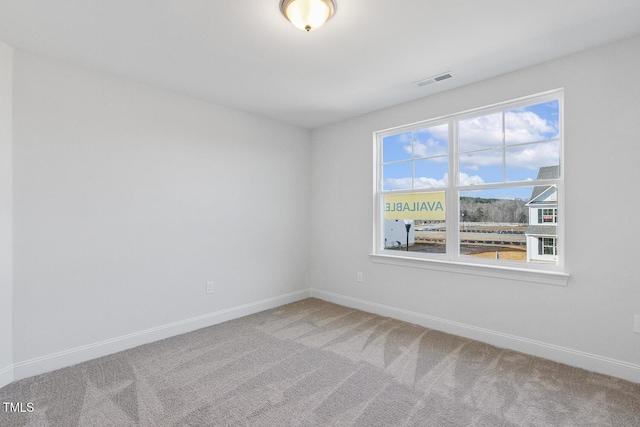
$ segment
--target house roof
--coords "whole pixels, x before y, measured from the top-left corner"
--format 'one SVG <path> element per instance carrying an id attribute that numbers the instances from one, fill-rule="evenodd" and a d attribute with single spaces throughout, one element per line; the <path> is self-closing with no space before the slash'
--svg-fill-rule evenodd
<path id="1" fill-rule="evenodd" d="M 525 233 L 527 235 L 534 235 L 553 236 L 557 236 L 557 225 L 548 225 L 536 224 L 534 225 L 529 225 Z"/>
<path id="2" fill-rule="evenodd" d="M 559 165 L 554 165 L 556 166 L 548 166 L 540 167 L 538 174 L 537 179 L 551 179 L 558 178 L 559 176 Z"/>
<path id="3" fill-rule="evenodd" d="M 554 166 L 548 166 L 540 167 L 537 177 L 538 180 L 545 179 L 553 179 L 559 177 L 560 168 L 558 164 Z M 549 186 L 543 185 L 541 186 L 535 186 L 533 189 L 532 194 L 528 203 L 527 204 L 531 203 L 543 193 L 554 186 Z"/>

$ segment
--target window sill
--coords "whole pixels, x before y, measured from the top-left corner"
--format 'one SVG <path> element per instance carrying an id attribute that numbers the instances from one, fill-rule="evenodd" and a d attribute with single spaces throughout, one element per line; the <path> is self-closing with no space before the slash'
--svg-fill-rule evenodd
<path id="1" fill-rule="evenodd" d="M 558 286 L 567 286 L 568 280 L 570 275 L 564 272 L 537 270 L 493 265 L 477 264 L 444 260 L 425 259 L 402 256 L 379 254 L 370 254 L 369 256 L 372 262 L 382 264 L 434 270 L 454 273 L 497 278 Z"/>

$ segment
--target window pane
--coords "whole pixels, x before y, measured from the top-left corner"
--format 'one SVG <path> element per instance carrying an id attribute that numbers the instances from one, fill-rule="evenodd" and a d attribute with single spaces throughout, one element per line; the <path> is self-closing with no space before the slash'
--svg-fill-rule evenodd
<path id="1" fill-rule="evenodd" d="M 559 165 L 560 159 L 560 144 L 558 140 L 554 141 L 505 148 L 506 168 L 506 173 L 507 181 L 520 181 L 532 179 L 537 179 L 541 167 Z M 552 177 L 544 177 L 547 178 L 557 178 L 557 175 Z"/>
<path id="2" fill-rule="evenodd" d="M 546 255 L 555 255 L 556 251 L 556 239 L 550 238 L 543 238 L 543 254 Z"/>
<path id="3" fill-rule="evenodd" d="M 416 160 L 414 163 L 415 173 L 414 188 L 442 188 L 448 186 L 448 157 L 437 157 L 432 159 Z"/>
<path id="4" fill-rule="evenodd" d="M 412 146 L 411 131 L 385 137 L 382 139 L 382 159 L 383 163 L 400 160 L 411 159 L 412 151 Z"/>
<path id="5" fill-rule="evenodd" d="M 548 140 L 559 137 L 559 104 L 558 100 L 553 100 L 548 102 L 533 105 L 522 108 L 509 110 L 505 112 L 505 141 L 506 145 Z"/>
<path id="6" fill-rule="evenodd" d="M 401 162 L 385 165 L 383 167 L 383 182 L 382 184 L 383 190 L 412 189 L 412 162 Z"/>
<path id="7" fill-rule="evenodd" d="M 386 249 L 425 253 L 446 253 L 445 199 L 445 192 L 429 192 L 402 194 L 386 194 L 383 199 L 384 235 L 383 244 Z"/>
<path id="8" fill-rule="evenodd" d="M 415 131 L 413 134 L 413 152 L 414 158 L 420 158 L 447 155 L 449 150 L 448 143 L 448 125 L 445 124 Z"/>
<path id="9" fill-rule="evenodd" d="M 467 152 L 481 149 L 501 147 L 503 144 L 503 135 L 502 112 L 492 114 L 460 121 L 458 128 L 459 152 Z"/>
<path id="10" fill-rule="evenodd" d="M 527 262 L 527 230 L 529 226 L 529 215 L 528 198 L 532 193 L 533 187 L 519 187 L 517 188 L 505 188 L 477 191 L 466 191 L 460 192 L 460 214 L 459 247 L 461 256 Z"/>
<path id="11" fill-rule="evenodd" d="M 499 182 L 503 182 L 503 172 L 502 168 L 503 160 L 503 150 L 490 150 L 459 155 L 459 166 L 460 170 L 459 177 L 459 185 L 463 186 L 476 184 Z"/>

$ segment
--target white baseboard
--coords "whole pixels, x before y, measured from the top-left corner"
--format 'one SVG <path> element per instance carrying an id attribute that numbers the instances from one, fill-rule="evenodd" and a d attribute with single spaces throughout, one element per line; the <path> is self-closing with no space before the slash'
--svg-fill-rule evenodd
<path id="1" fill-rule="evenodd" d="M 309 289 L 282 295 L 222 310 L 121 336 L 74 348 L 58 352 L 16 363 L 0 372 L 0 387 L 4 381 L 2 374 L 6 369 L 10 374 L 8 383 L 14 381 L 65 367 L 132 348 L 141 345 L 160 340 L 206 327 L 273 308 L 309 297 Z"/>
<path id="2" fill-rule="evenodd" d="M 10 365 L 1 369 L 0 370 L 0 388 L 1 388 L 10 383 L 13 382 L 14 378 L 14 374 L 13 365 Z"/>
<path id="3" fill-rule="evenodd" d="M 505 348 L 540 357 L 579 368 L 620 378 L 640 384 L 640 365 L 625 362 L 568 348 L 494 331 L 402 309 L 321 290 L 310 288 L 310 295 L 323 300 L 419 325 L 432 329 L 484 342 L 501 348 Z"/>

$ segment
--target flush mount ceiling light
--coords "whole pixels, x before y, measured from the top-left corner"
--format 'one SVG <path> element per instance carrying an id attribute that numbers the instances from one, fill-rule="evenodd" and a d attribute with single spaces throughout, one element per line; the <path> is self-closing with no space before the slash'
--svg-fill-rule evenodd
<path id="1" fill-rule="evenodd" d="M 337 7 L 335 0 L 281 0 L 280 5 L 280 9 L 283 15 L 296 27 L 307 32 L 316 30 L 320 27 L 335 14 Z"/>

